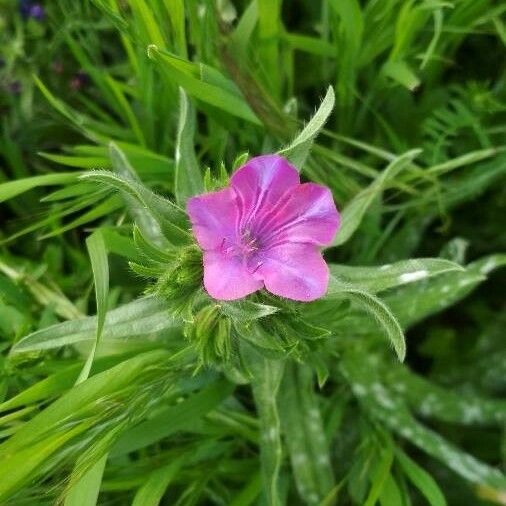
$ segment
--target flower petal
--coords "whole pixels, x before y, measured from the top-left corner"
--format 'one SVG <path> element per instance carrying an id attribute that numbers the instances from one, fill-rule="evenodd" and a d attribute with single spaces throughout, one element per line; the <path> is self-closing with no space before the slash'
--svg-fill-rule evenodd
<path id="1" fill-rule="evenodd" d="M 243 227 L 264 210 L 272 208 L 287 191 L 292 189 L 298 185 L 300 181 L 298 171 L 285 159 L 277 155 L 263 155 L 252 159 L 236 171 L 231 178 L 231 184 L 238 196 L 241 208 L 241 223 Z"/>
<path id="2" fill-rule="evenodd" d="M 333 200 L 332 193 L 328 188 L 312 183 L 305 183 L 294 188 L 283 200 L 271 214 L 262 216 L 257 219 L 253 228 L 254 232 L 267 249 L 270 244 L 275 244 L 279 242 L 304 242 L 320 245 L 325 245 L 331 243 L 340 225 L 340 217 Z"/>
<path id="3" fill-rule="evenodd" d="M 225 189 L 200 195 L 189 199 L 187 203 L 187 211 L 190 217 L 192 224 L 193 232 L 200 246 L 205 250 L 209 250 L 219 248 L 225 238 L 234 238 L 236 235 L 236 229 L 239 219 L 239 208 L 237 202 L 237 197 L 233 188 L 225 188 Z"/>
<path id="4" fill-rule="evenodd" d="M 308 302 L 322 297 L 326 292 L 329 279 L 329 270 L 320 252 L 315 245 L 303 243 L 282 243 L 262 253 L 257 266 L 250 266 L 255 272 L 256 277 L 263 280 L 267 290 L 276 295 L 295 300 Z"/>
<path id="5" fill-rule="evenodd" d="M 219 251 L 206 251 L 203 258 L 204 268 L 204 287 L 211 297 L 220 300 L 232 300 L 241 298 L 262 288 L 264 284 L 247 270 L 241 258 L 233 256 L 228 256 Z"/>

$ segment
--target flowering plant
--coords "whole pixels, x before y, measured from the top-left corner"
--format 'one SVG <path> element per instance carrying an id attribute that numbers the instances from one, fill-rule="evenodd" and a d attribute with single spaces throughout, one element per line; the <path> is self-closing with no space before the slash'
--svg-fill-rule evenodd
<path id="1" fill-rule="evenodd" d="M 208 293 L 215 299 L 230 300 L 241 298 L 264 287 L 271 293 L 290 299 L 307 302 L 320 298 L 327 290 L 329 275 L 328 267 L 317 247 L 331 244 L 339 225 L 339 215 L 335 207 L 330 190 L 314 183 L 301 184 L 297 170 L 279 155 L 264 155 L 252 159 L 233 174 L 229 188 L 191 198 L 187 205 L 195 236 L 204 253 L 204 285 Z"/>
<path id="2" fill-rule="evenodd" d="M 504 75 L 494 63 L 504 46 L 503 9 L 493 1 L 334 0 L 330 1 L 218 0 L 10 0 L 0 5 L 0 504 L 235 506 L 409 506 L 427 501 L 433 506 L 504 503 L 506 477 L 500 469 L 506 414 L 501 282 L 492 282 L 471 296 L 495 269 L 506 264 L 503 229 L 504 177 Z M 466 262 L 466 244 L 474 260 Z"/>

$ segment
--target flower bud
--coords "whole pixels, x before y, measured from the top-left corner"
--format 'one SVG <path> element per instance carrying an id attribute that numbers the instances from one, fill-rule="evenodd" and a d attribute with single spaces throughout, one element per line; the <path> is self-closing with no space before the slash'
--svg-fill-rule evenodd
<path id="1" fill-rule="evenodd" d="M 202 257 L 197 248 L 185 248 L 180 251 L 174 261 L 167 265 L 167 269 L 157 280 L 153 290 L 158 295 L 162 297 L 168 301 L 171 312 L 176 315 L 186 312 L 191 318 L 191 311 L 195 298 L 200 291 L 201 287 L 202 273 Z"/>
<path id="2" fill-rule="evenodd" d="M 198 352 L 201 362 L 206 365 L 214 363 L 221 363 L 230 359 L 232 347 L 231 334 L 231 324 L 229 319 L 221 313 L 220 306 L 216 304 L 212 304 L 204 307 L 196 315 L 192 323 L 188 324 L 185 333 Z"/>

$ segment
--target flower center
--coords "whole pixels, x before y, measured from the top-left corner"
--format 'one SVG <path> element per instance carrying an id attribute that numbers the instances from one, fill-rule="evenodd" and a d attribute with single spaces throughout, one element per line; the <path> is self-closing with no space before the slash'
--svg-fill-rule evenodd
<path id="1" fill-rule="evenodd" d="M 260 246 L 258 239 L 253 235 L 249 229 L 244 229 L 238 238 L 237 242 L 230 243 L 224 238 L 222 245 L 222 251 L 231 256 L 239 256 L 246 260 L 248 259 L 257 252 Z"/>
<path id="2" fill-rule="evenodd" d="M 258 250 L 259 246 L 259 243 L 257 238 L 253 236 L 250 230 L 246 228 L 243 232 L 240 239 L 240 247 L 242 252 L 244 256 L 248 256 Z"/>

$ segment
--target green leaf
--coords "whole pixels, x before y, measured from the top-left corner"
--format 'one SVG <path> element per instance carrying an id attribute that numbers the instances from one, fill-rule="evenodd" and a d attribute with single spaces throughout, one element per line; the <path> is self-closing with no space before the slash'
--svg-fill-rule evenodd
<path id="1" fill-rule="evenodd" d="M 384 378 L 391 388 L 396 392 L 415 410 L 422 416 L 456 424 L 471 425 L 481 424 L 486 425 L 500 425 L 506 422 L 506 401 L 499 399 L 491 399 L 468 393 L 453 391 L 438 385 L 404 367 L 389 364 L 389 368 L 385 371 Z"/>
<path id="2" fill-rule="evenodd" d="M 203 179 L 195 152 L 194 147 L 195 117 L 195 113 L 191 104 L 183 89 L 180 89 L 179 94 L 180 100 L 179 123 L 175 157 L 175 189 L 176 199 L 179 204 L 184 206 L 188 198 L 198 194 L 203 193 L 204 189 Z"/>
<path id="3" fill-rule="evenodd" d="M 111 456 L 120 456 L 147 447 L 172 435 L 179 431 L 192 430 L 202 417 L 215 408 L 229 396 L 234 391 L 234 385 L 226 380 L 221 380 L 213 382 L 199 392 L 190 396 L 176 405 L 167 407 L 159 411 L 156 415 L 127 431 L 120 437 L 111 452 Z"/>
<path id="4" fill-rule="evenodd" d="M 29 483 L 40 471 L 43 466 L 50 457 L 57 452 L 69 441 L 83 432 L 89 427 L 89 423 L 87 424 L 83 423 L 68 429 L 66 431 L 53 434 L 39 441 L 31 439 L 29 447 L 28 444 L 10 454 L 3 451 L 6 444 L 0 445 L 0 464 L 3 469 L 9 469 L 9 472 L 5 474 L 0 482 L 0 501 L 9 498 Z M 6 442 L 10 444 L 19 433 Z M 31 420 L 37 420 L 37 417 Z"/>
<path id="5" fill-rule="evenodd" d="M 115 99 L 116 104 L 116 108 L 126 119 L 130 125 L 133 132 L 139 144 L 144 147 L 146 146 L 146 141 L 144 133 L 139 123 L 138 119 L 125 95 L 125 93 L 120 83 L 107 73 L 104 73 L 103 79 L 112 92 L 112 98 Z M 109 101 L 113 103 L 113 100 Z"/>
<path id="6" fill-rule="evenodd" d="M 335 44 L 339 51 L 339 57 L 336 61 L 337 67 L 336 71 L 339 78 L 336 85 L 336 91 L 340 114 L 337 119 L 342 128 L 351 127 L 351 117 L 357 86 L 356 82 L 357 70 L 362 61 L 361 48 L 369 38 L 369 34 L 364 38 L 365 24 L 365 15 L 362 11 L 361 3 L 357 0 L 329 0 L 328 4 L 333 12 L 330 21 L 333 21 L 333 30 L 336 35 Z"/>
<path id="7" fill-rule="evenodd" d="M 86 136 L 94 142 L 100 142 L 104 140 L 102 136 L 93 131 L 86 126 L 87 120 L 85 116 L 69 106 L 63 101 L 56 97 L 35 74 L 33 77 L 35 83 L 42 94 L 52 107 L 57 111 Z"/>
<path id="8" fill-rule="evenodd" d="M 141 260 L 147 260 L 156 262 L 162 265 L 164 269 L 166 269 L 166 265 L 172 263 L 176 258 L 176 250 L 162 248 L 151 242 L 145 238 L 140 228 L 136 225 L 134 225 L 133 234 L 134 244 L 136 249 L 141 257 Z"/>
<path id="9" fill-rule="evenodd" d="M 282 424 L 282 429 L 288 450 L 295 481 L 299 494 L 306 504 L 319 504 L 335 486 L 334 481 L 328 445 L 326 439 L 321 415 L 318 403 L 319 400 L 313 389 L 313 375 L 310 367 L 293 363 L 288 363 L 279 393 L 279 414 Z"/>
<path id="10" fill-rule="evenodd" d="M 190 236 L 187 230 L 189 227 L 186 215 L 184 211 L 168 200 L 156 195 L 143 185 L 134 181 L 130 181 L 105 171 L 96 171 L 84 174 L 80 178 L 106 184 L 134 198 L 149 211 L 160 227 L 166 239 L 170 242 L 177 245 L 189 243 Z"/>
<path id="11" fill-rule="evenodd" d="M 94 403 L 98 399 L 106 396 L 142 379 L 143 373 L 150 365 L 159 366 L 170 358 L 170 352 L 163 350 L 156 350 L 140 354 L 135 357 L 128 359 L 109 369 L 93 376 L 73 388 L 35 417 L 21 427 L 12 438 L 0 445 L 0 459 L 8 459 L 16 448 L 26 447 L 39 440 L 41 436 L 49 430 L 54 430 L 58 424 L 64 421 L 89 403 Z"/>
<path id="12" fill-rule="evenodd" d="M 91 170 L 97 167 L 106 168 L 109 166 L 109 161 L 106 157 L 96 156 L 73 156 L 50 153 L 42 152 L 38 152 L 38 155 L 53 162 L 66 166 Z"/>
<path id="13" fill-rule="evenodd" d="M 141 261 L 141 256 L 136 248 L 134 241 L 130 236 L 126 236 L 116 232 L 115 228 L 108 228 L 102 227 L 101 231 L 104 241 L 108 253 L 117 255 L 125 258 L 129 260 L 137 261 Z"/>
<path id="14" fill-rule="evenodd" d="M 375 470 L 373 472 L 371 479 L 372 485 L 366 500 L 363 506 L 374 506 L 377 502 L 381 495 L 386 482 L 391 475 L 391 468 L 393 463 L 394 455 L 392 445 L 390 445 L 382 449 L 379 460 Z"/>
<path id="15" fill-rule="evenodd" d="M 472 151 L 463 155 L 456 157 L 433 166 L 426 170 L 430 176 L 440 176 L 459 168 L 465 167 L 483 160 L 494 156 L 498 154 L 498 148 L 486 148 L 488 149 L 483 149 Z"/>
<path id="16" fill-rule="evenodd" d="M 350 52 L 352 57 L 356 57 L 361 44 L 364 28 L 364 21 L 360 3 L 356 0 L 346 0 L 342 1 L 336 0 L 331 0 L 330 5 L 336 12 L 340 18 L 344 38 L 348 47 L 346 49 Z M 358 62 L 352 62 L 357 66 Z"/>
<path id="17" fill-rule="evenodd" d="M 303 167 L 306 160 L 309 155 L 314 140 L 324 125 L 334 108 L 335 98 L 333 89 L 330 85 L 325 96 L 317 111 L 306 126 L 298 136 L 294 139 L 290 145 L 282 149 L 279 154 L 284 157 L 300 171 Z"/>
<path id="18" fill-rule="evenodd" d="M 405 340 L 403 331 L 397 319 L 387 305 L 378 298 L 371 294 L 352 285 L 348 285 L 331 276 L 328 291 L 324 301 L 343 298 L 351 300 L 371 315 L 377 324 L 382 328 L 393 347 L 400 361 L 404 360 L 406 352 Z"/>
<path id="19" fill-rule="evenodd" d="M 153 377 L 163 375 L 164 371 L 163 365 L 174 359 L 168 351 L 158 350 L 141 354 L 125 361 L 106 371 L 96 375 L 76 386 L 48 407 L 20 427 L 12 437 L 0 445 L 0 468 L 13 470 L 0 481 L 0 500 L 7 498 L 20 489 L 27 481 L 35 479 L 66 457 L 62 450 L 63 446 L 76 437 L 85 433 L 103 417 L 108 417 L 107 411 L 97 401 L 107 402 L 126 389 L 143 385 Z M 84 409 L 95 409 L 96 416 L 82 418 Z"/>
<path id="20" fill-rule="evenodd" d="M 380 497 L 379 499 L 381 506 L 404 506 L 407 504 L 406 499 L 403 495 L 393 476 L 390 473 L 384 482 Z"/>
<path id="21" fill-rule="evenodd" d="M 245 487 L 233 497 L 228 506 L 249 506 L 257 503 L 256 501 L 262 490 L 262 477 L 260 472 L 255 473 L 247 483 Z"/>
<path id="22" fill-rule="evenodd" d="M 155 15 L 153 11 L 150 7 L 151 3 L 144 0 L 132 0 L 131 7 L 135 14 L 135 18 L 142 27 L 147 35 L 148 40 L 154 44 L 158 44 L 163 47 L 165 44 L 165 40 L 161 30 L 161 26 L 157 23 Z"/>
<path id="23" fill-rule="evenodd" d="M 148 50 L 148 56 L 156 62 L 169 82 L 172 82 L 185 89 L 188 94 L 201 101 L 239 118 L 260 126 L 259 120 L 234 85 L 225 78 L 216 70 L 202 64 L 198 65 L 185 60 L 159 48 L 155 45 L 149 45 Z"/>
<path id="24" fill-rule="evenodd" d="M 273 334 L 262 326 L 250 320 L 240 321 L 235 319 L 234 323 L 234 327 L 241 338 L 259 348 L 273 352 L 283 352 L 285 349 L 285 342 L 279 337 L 286 337 Z M 295 345 L 295 339 L 291 336 L 287 336 L 291 338 L 288 344 L 289 347 Z"/>
<path id="25" fill-rule="evenodd" d="M 74 385 L 79 373 L 82 368 L 81 364 L 74 364 L 39 381 L 4 402 L 0 404 L 0 412 L 9 411 L 22 406 L 28 406 L 48 399 L 63 393 Z M 114 356 L 110 357 L 101 357 L 96 359 L 93 365 L 94 370 L 102 371 L 117 364 L 121 357 Z"/>
<path id="26" fill-rule="evenodd" d="M 257 0 L 258 18 L 258 56 L 265 70 L 266 77 L 265 78 L 273 95 L 278 96 L 280 92 L 281 81 L 279 69 L 280 61 L 280 45 L 281 7 L 282 3 L 281 0 Z"/>
<path id="27" fill-rule="evenodd" d="M 133 499 L 132 506 L 158 506 L 164 495 L 168 487 L 179 471 L 184 458 L 180 458 L 150 473 L 149 477 L 144 485 L 138 489 Z"/>
<path id="28" fill-rule="evenodd" d="M 25 267 L 16 265 L 12 260 L 5 260 L 0 255 L 0 270 L 15 282 L 21 282 L 32 294 L 36 301 L 44 307 L 49 306 L 54 313 L 65 318 L 72 319 L 84 316 L 73 303 L 60 291 L 46 285 L 37 280 L 37 278 L 29 272 L 27 272 Z"/>
<path id="29" fill-rule="evenodd" d="M 281 506 L 279 484 L 279 477 L 282 459 L 281 431 L 277 397 L 283 376 L 284 364 L 281 360 L 269 360 L 249 347 L 247 366 L 253 374 L 252 387 L 254 400 L 259 417 L 261 438 L 260 447 L 260 456 L 266 502 L 270 506 Z"/>
<path id="30" fill-rule="evenodd" d="M 107 300 L 109 288 L 109 270 L 107 253 L 102 231 L 98 228 L 92 235 L 87 238 L 86 243 L 91 263 L 93 275 L 95 290 L 97 313 L 97 320 L 96 337 L 85 364 L 78 378 L 77 383 L 84 381 L 88 378 L 102 334 L 107 310 Z"/>
<path id="31" fill-rule="evenodd" d="M 406 62 L 402 61 L 388 61 L 383 65 L 382 70 L 385 76 L 390 78 L 405 87 L 411 91 L 415 91 L 420 86 L 421 82 L 420 80 Z"/>
<path id="32" fill-rule="evenodd" d="M 350 383 L 353 391 L 360 401 L 363 408 L 387 427 L 410 442 L 424 452 L 443 462 L 448 467 L 471 483 L 482 484 L 498 489 L 504 489 L 506 485 L 506 477 L 500 471 L 485 464 L 461 450 L 437 433 L 418 422 L 412 415 L 400 397 L 384 386 L 377 374 L 377 368 L 371 367 L 371 363 L 355 350 L 347 352 L 342 358 L 341 365 L 343 373 Z"/>
<path id="33" fill-rule="evenodd" d="M 446 506 L 447 502 L 442 492 L 436 482 L 429 473 L 428 473 L 399 448 L 397 448 L 395 453 L 396 455 L 396 459 L 399 463 L 403 471 L 408 478 L 422 494 L 427 500 L 430 506 Z"/>
<path id="34" fill-rule="evenodd" d="M 435 278 L 425 280 L 418 283 L 411 283 L 400 287 L 391 293 L 385 295 L 384 300 L 405 328 L 416 323 L 430 315 L 441 311 L 448 307 L 452 306 L 467 295 L 482 282 L 487 279 L 487 275 L 494 270 L 506 264 L 506 255 L 500 254 L 488 256 L 467 265 L 464 271 L 457 271 L 445 273 Z M 411 302 L 406 304 L 407 299 Z"/>
<path id="35" fill-rule="evenodd" d="M 123 197 L 127 205 L 130 215 L 134 219 L 136 224 L 143 232 L 148 237 L 156 243 L 166 244 L 166 240 L 163 235 L 160 224 L 156 217 L 136 196 L 132 195 L 126 191 L 123 191 Z M 130 163 L 126 155 L 116 144 L 111 142 L 109 145 L 109 155 L 114 172 L 127 181 L 142 185 L 142 181 Z"/>
<path id="36" fill-rule="evenodd" d="M 411 164 L 416 156 L 420 154 L 421 150 L 416 149 L 407 152 L 394 159 L 378 176 L 371 184 L 371 185 L 360 192 L 347 204 L 341 214 L 341 227 L 337 234 L 332 246 L 338 246 L 343 244 L 349 240 L 361 224 L 365 214 L 373 202 L 384 190 L 389 182 L 393 179 L 403 170 Z"/>
<path id="37" fill-rule="evenodd" d="M 154 297 L 146 297 L 124 305 L 107 313 L 103 330 L 102 340 L 111 339 L 133 339 L 137 337 L 150 338 L 179 328 L 178 324 L 167 312 L 165 302 Z M 51 326 L 29 334 L 13 346 L 10 353 L 14 354 L 51 349 L 87 341 L 92 341 L 96 338 L 97 317 L 88 317 L 84 319 L 70 321 Z"/>
<path id="38" fill-rule="evenodd" d="M 350 266 L 333 264 L 329 264 L 331 274 L 342 283 L 349 283 L 356 287 L 367 291 L 371 293 L 376 293 L 384 291 L 394 287 L 430 278 L 448 272 L 466 270 L 461 266 L 446 259 L 430 258 L 424 258 L 420 259 L 415 259 L 405 260 L 394 263 L 376 267 L 363 266 Z"/>
<path id="39" fill-rule="evenodd" d="M 52 231 L 41 236 L 40 239 L 45 239 L 50 237 L 54 237 L 68 231 L 105 216 L 109 215 L 122 207 L 122 203 L 118 196 L 114 195 L 99 203 L 70 222 L 62 226 L 55 227 Z"/>
<path id="40" fill-rule="evenodd" d="M 169 15 L 174 36 L 175 45 L 178 51 L 177 51 L 180 56 L 186 58 L 187 56 L 186 22 L 185 17 L 185 9 L 184 0 L 175 0 L 165 4 Z"/>
<path id="41" fill-rule="evenodd" d="M 0 412 L 8 411 L 23 406 L 31 404 L 63 392 L 72 386 L 75 382 L 82 367 L 78 364 L 67 368 L 60 372 L 53 374 L 29 387 L 4 402 L 0 404 Z"/>
<path id="42" fill-rule="evenodd" d="M 291 47 L 308 53 L 332 58 L 336 56 L 336 47 L 332 44 L 318 38 L 294 33 L 284 33 L 283 37 Z"/>
<path id="43" fill-rule="evenodd" d="M 88 471 L 82 477 L 79 481 L 72 486 L 66 494 L 64 505 L 67 506 L 96 506 L 101 485 L 104 471 L 108 455 L 105 455 Z"/>
<path id="44" fill-rule="evenodd" d="M 20 179 L 3 183 L 0 184 L 0 202 L 6 201 L 32 189 L 42 186 L 61 185 L 72 183 L 76 181 L 80 173 L 56 173 L 54 174 L 49 174 Z"/>

